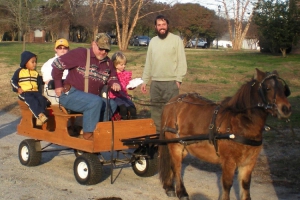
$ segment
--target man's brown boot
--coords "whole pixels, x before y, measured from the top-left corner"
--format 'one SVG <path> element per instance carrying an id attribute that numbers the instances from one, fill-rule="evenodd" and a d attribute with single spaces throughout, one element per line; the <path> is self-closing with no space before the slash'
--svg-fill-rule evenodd
<path id="1" fill-rule="evenodd" d="M 87 140 L 93 140 L 93 133 L 91 132 L 83 132 L 83 138 Z"/>

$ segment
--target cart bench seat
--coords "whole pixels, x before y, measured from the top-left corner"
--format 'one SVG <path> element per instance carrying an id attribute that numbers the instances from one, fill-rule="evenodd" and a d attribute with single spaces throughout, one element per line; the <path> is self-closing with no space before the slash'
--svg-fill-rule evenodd
<path id="1" fill-rule="evenodd" d="M 55 115 L 59 115 L 73 117 L 83 116 L 83 114 L 81 113 L 68 113 L 68 112 L 62 105 L 56 104 L 55 105 L 51 105 L 51 109 L 53 110 L 53 114 Z"/>

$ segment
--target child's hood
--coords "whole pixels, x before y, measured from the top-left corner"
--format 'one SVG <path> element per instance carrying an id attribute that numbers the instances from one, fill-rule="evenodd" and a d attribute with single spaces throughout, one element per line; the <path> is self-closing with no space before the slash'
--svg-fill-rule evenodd
<path id="1" fill-rule="evenodd" d="M 26 64 L 32 57 L 36 57 L 36 55 L 29 51 L 26 51 L 22 52 L 21 56 L 21 60 L 20 67 L 22 68 L 26 68 Z"/>

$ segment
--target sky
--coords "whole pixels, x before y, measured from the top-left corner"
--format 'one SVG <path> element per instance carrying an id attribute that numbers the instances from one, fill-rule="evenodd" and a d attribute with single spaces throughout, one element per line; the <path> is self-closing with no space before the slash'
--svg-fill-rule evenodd
<path id="1" fill-rule="evenodd" d="M 200 4 L 200 5 L 208 8 L 209 9 L 216 11 L 218 10 L 218 5 L 222 5 L 221 2 L 221 0 L 155 0 L 159 2 L 174 3 L 196 3 Z"/>
<path id="2" fill-rule="evenodd" d="M 214 10 L 217 14 L 218 12 L 218 6 L 220 6 L 220 15 L 224 17 L 225 13 L 223 5 L 222 0 L 154 0 L 158 2 L 171 3 L 173 4 L 178 3 L 194 3 L 201 4 L 199 5 L 209 8 L 207 9 Z M 233 10 L 229 8 L 228 7 L 229 16 L 232 17 L 233 17 Z M 248 6 L 247 10 L 252 11 L 252 7 L 250 6 Z M 254 0 L 253 2 L 255 2 Z M 247 17 L 246 15 L 245 17 Z"/>

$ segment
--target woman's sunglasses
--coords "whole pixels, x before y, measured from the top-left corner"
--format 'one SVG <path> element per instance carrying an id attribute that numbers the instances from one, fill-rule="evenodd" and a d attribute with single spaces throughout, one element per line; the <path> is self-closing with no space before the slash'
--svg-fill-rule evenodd
<path id="1" fill-rule="evenodd" d="M 64 50 L 68 50 L 70 48 L 66 47 L 60 46 L 55 49 Z"/>

